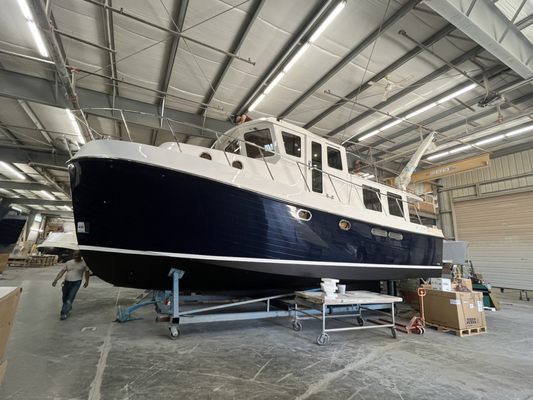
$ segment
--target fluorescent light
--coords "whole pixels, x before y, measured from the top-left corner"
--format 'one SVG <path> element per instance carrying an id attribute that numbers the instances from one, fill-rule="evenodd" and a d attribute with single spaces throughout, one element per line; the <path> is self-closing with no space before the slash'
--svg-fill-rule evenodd
<path id="1" fill-rule="evenodd" d="M 265 97 L 266 96 L 264 93 L 260 95 L 249 108 L 248 111 L 253 111 Z"/>
<path id="2" fill-rule="evenodd" d="M 81 133 L 78 123 L 74 115 L 70 109 L 65 109 L 65 110 L 72 125 L 75 131 L 78 136 L 78 140 L 81 144 L 85 144 L 85 140 L 82 134 Z"/>
<path id="3" fill-rule="evenodd" d="M 486 144 L 501 140 L 501 139 L 505 138 L 505 135 L 501 134 L 503 135 L 500 135 L 486 139 L 481 140 L 476 142 L 475 143 L 476 146 L 480 146 Z"/>
<path id="4" fill-rule="evenodd" d="M 364 178 L 366 179 L 371 179 L 375 177 L 373 174 L 369 174 L 369 175 Z"/>
<path id="5" fill-rule="evenodd" d="M 368 138 L 373 136 L 379 133 L 380 131 L 381 130 L 377 129 L 359 138 L 358 137 L 358 141 L 362 141 L 368 139 Z"/>
<path id="6" fill-rule="evenodd" d="M 276 77 L 268 86 L 265 90 L 264 93 L 264 94 L 268 94 L 279 82 L 284 77 L 285 73 L 285 72 L 281 71 Z"/>
<path id="7" fill-rule="evenodd" d="M 36 232 L 43 232 L 43 229 L 33 228 L 32 228 L 29 230 Z"/>
<path id="8" fill-rule="evenodd" d="M 26 0 L 17 0 L 22 13 L 28 24 L 29 28 L 39 52 L 43 57 L 48 58 L 49 54 L 38 28 L 35 22 L 32 14 L 30 9 L 27 4 Z"/>
<path id="9" fill-rule="evenodd" d="M 308 42 L 304 44 L 303 44 L 299 51 L 294 56 L 283 69 L 283 72 L 287 73 L 309 48 L 310 47 L 310 43 Z"/>
<path id="10" fill-rule="evenodd" d="M 49 57 L 49 54 L 43 40 L 39 31 L 34 21 L 28 21 L 29 27 L 40 54 L 44 57 L 47 58 Z"/>
<path id="11" fill-rule="evenodd" d="M 402 117 L 401 119 L 397 119 L 390 123 L 386 125 L 379 129 L 381 131 L 383 131 L 389 128 L 397 125 L 403 122 L 404 119 Z"/>
<path id="12" fill-rule="evenodd" d="M 70 206 L 64 205 L 65 206 L 60 206 L 63 208 L 68 211 L 72 211 L 72 208 Z"/>
<path id="13" fill-rule="evenodd" d="M 450 154 L 449 150 L 444 152 L 438 153 L 434 155 L 427 157 L 427 160 L 432 160 L 444 157 Z"/>
<path id="14" fill-rule="evenodd" d="M 24 175 L 4 161 L 0 161 L 0 165 L 2 166 L 9 171 L 19 179 L 22 180 L 26 180 L 26 179 L 25 175 Z"/>
<path id="15" fill-rule="evenodd" d="M 533 130 L 533 125 L 531 125 L 526 127 L 518 129 L 517 129 L 505 134 L 506 137 L 510 137 Z"/>
<path id="16" fill-rule="evenodd" d="M 18 0 L 18 3 L 24 17 L 28 20 L 33 20 L 33 18 L 30 10 L 25 0 Z"/>
<path id="17" fill-rule="evenodd" d="M 56 200 L 56 199 L 52 194 L 45 190 L 41 190 L 40 193 L 43 194 L 43 195 L 51 200 Z"/>
<path id="18" fill-rule="evenodd" d="M 436 106 L 438 104 L 435 102 L 433 102 L 419 109 L 412 112 L 404 117 L 406 119 L 408 119 L 415 116 L 420 114 Z"/>
<path id="19" fill-rule="evenodd" d="M 326 19 L 317 29 L 313 34 L 309 40 L 312 43 L 318 38 L 345 7 L 346 3 L 344 0 L 343 2 L 339 3 Z"/>
<path id="20" fill-rule="evenodd" d="M 472 84 L 459 90 L 437 101 L 437 104 L 441 104 L 469 91 L 473 89 L 478 85 L 476 84 Z"/>
<path id="21" fill-rule="evenodd" d="M 449 151 L 449 154 L 453 154 L 461 152 L 469 149 L 472 148 L 472 145 L 468 144 L 463 146 L 462 146 L 458 148 L 453 149 Z"/>

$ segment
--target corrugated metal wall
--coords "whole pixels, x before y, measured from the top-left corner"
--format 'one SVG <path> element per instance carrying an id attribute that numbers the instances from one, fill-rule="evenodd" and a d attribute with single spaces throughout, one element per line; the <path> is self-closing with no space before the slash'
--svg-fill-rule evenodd
<path id="1" fill-rule="evenodd" d="M 526 189 L 533 189 L 533 149 L 504 156 L 498 158 L 492 159 L 489 167 L 441 179 L 445 188 L 456 187 L 462 187 L 452 191 L 452 196 L 455 200 L 459 200 L 490 195 L 505 194 L 511 191 L 520 191 Z"/>
<path id="2" fill-rule="evenodd" d="M 533 290 L 533 150 L 528 150 L 492 159 L 489 167 L 445 178 L 441 181 L 445 188 L 456 188 L 451 191 L 454 207 L 455 222 L 458 240 L 464 240 L 470 243 L 469 255 L 478 271 L 494 286 L 529 290 Z"/>
<path id="3" fill-rule="evenodd" d="M 497 287 L 512 288 L 527 290 L 533 290 L 533 192 L 522 193 L 455 203 L 455 212 L 457 224 L 458 239 L 469 242 L 469 256 L 472 261 L 477 272 L 481 273 L 488 282 Z"/>

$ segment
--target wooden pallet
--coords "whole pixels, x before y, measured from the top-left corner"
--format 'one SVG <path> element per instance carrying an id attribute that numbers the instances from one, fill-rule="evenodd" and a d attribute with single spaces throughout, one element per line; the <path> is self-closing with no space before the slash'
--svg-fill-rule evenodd
<path id="1" fill-rule="evenodd" d="M 425 325 L 429 327 L 435 328 L 438 332 L 450 332 L 460 337 L 476 335 L 480 334 L 487 333 L 487 328 L 485 327 L 472 328 L 464 329 L 460 330 L 452 328 L 426 322 Z"/>

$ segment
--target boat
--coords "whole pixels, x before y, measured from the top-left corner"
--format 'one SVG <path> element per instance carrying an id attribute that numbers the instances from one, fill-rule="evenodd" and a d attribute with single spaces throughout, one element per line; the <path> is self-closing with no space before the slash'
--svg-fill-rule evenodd
<path id="1" fill-rule="evenodd" d="M 10 255 L 26 223 L 27 217 L 20 215 L 15 211 L 7 207 L 0 206 L 0 274 L 5 270 Z"/>
<path id="2" fill-rule="evenodd" d="M 237 125 L 224 134 L 218 135 L 215 144 L 209 148 L 171 141 L 157 146 L 114 140 L 97 140 L 86 143 L 69 162 L 73 209 L 79 246 L 85 260 L 95 275 L 117 286 L 151 289 L 171 288 L 171 280 L 168 276 L 171 267 L 185 271 L 179 287 L 190 291 L 317 287 L 322 277 L 336 278 L 344 282 L 376 281 L 441 276 L 443 234 L 439 229 L 412 222 L 409 210 L 410 193 L 349 173 L 345 147 L 291 124 L 271 118 L 263 118 Z"/>
<path id="3" fill-rule="evenodd" d="M 73 258 L 74 251 L 78 250 L 78 246 L 75 232 L 50 232 L 45 240 L 37 246 L 37 249 L 44 254 L 57 255 L 59 262 L 65 262 Z"/>

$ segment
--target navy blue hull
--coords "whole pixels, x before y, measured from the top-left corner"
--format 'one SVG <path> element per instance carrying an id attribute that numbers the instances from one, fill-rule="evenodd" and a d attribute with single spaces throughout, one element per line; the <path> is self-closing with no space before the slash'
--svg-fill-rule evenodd
<path id="1" fill-rule="evenodd" d="M 10 253 L 13 249 L 19 237 L 28 217 L 20 216 L 8 215 L 9 209 L 5 207 L 0 206 L 0 253 Z"/>
<path id="2" fill-rule="evenodd" d="M 146 288 L 168 287 L 170 280 L 165 277 L 171 267 L 187 270 L 182 284 L 187 288 L 198 290 L 205 286 L 232 289 L 246 288 L 301 287 L 317 283 L 321 277 L 333 277 L 345 280 L 376 280 L 439 276 L 441 270 L 415 267 L 440 265 L 442 253 L 442 239 L 408 232 L 394 231 L 403 235 L 402 241 L 371 235 L 371 229 L 380 227 L 352 219 L 349 232 L 339 229 L 340 216 L 293 204 L 289 204 L 245 190 L 179 172 L 121 160 L 95 159 L 79 159 L 71 166 L 71 183 L 75 220 L 84 224 L 85 233 L 78 231 L 78 238 L 85 259 L 95 274 L 116 285 Z M 299 220 L 294 215 L 295 208 L 305 208 L 313 213 L 310 221 Z M 349 263 L 358 265 L 328 265 L 324 263 Z M 387 264 L 376 267 L 371 264 Z M 149 255 L 145 251 L 158 253 Z"/>

